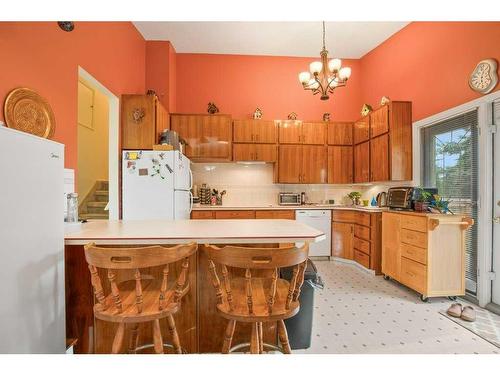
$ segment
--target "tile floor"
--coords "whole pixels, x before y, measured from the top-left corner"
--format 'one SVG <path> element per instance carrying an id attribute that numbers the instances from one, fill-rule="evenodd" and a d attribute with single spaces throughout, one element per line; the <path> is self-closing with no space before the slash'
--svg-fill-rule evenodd
<path id="1" fill-rule="evenodd" d="M 499 354 L 500 349 L 440 314 L 440 310 L 446 309 L 450 302 L 447 298 L 431 298 L 429 303 L 422 303 L 416 293 L 392 281 L 386 281 L 380 276 L 375 276 L 364 271 L 354 265 L 331 261 L 314 261 L 325 285 L 325 289 L 316 291 L 312 339 L 312 346 L 306 350 L 295 350 L 294 353 L 357 354 L 383 353 L 388 354 L 447 354 L 480 353 Z"/>

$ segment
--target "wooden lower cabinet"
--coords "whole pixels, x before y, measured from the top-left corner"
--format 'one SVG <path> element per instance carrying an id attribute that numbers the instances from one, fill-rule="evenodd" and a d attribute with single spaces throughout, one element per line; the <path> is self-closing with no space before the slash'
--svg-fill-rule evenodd
<path id="1" fill-rule="evenodd" d="M 332 210 L 332 256 L 335 257 L 353 260 L 367 268 L 374 270 L 378 275 L 381 270 L 381 253 L 380 249 L 381 237 L 381 213 L 370 213 L 353 210 Z"/>
<path id="2" fill-rule="evenodd" d="M 353 250 L 354 228 L 354 224 L 349 223 L 333 222 L 332 225 L 332 256 L 347 259 L 353 259 Z"/>
<path id="3" fill-rule="evenodd" d="M 442 296 L 457 296 L 465 294 L 465 231 L 473 223 L 471 219 L 457 215 L 445 215 L 408 212 L 383 212 L 382 217 L 382 273 L 396 280 L 421 294 L 422 298 Z"/>
<path id="4" fill-rule="evenodd" d="M 295 210 L 257 210 L 255 213 L 256 219 L 282 219 L 295 220 Z"/>
<path id="5" fill-rule="evenodd" d="M 195 210 L 191 212 L 191 219 L 282 219 L 295 220 L 295 210 L 223 210 L 210 210 L 208 207 L 207 210 Z"/>
<path id="6" fill-rule="evenodd" d="M 215 211 L 215 219 L 255 219 L 255 211 L 240 210 L 224 211 L 220 210 L 222 211 Z"/>

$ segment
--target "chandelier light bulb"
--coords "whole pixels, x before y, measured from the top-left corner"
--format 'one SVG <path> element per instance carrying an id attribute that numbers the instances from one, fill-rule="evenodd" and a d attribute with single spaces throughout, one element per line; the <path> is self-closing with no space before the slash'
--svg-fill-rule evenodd
<path id="1" fill-rule="evenodd" d="M 329 60 L 328 65 L 328 66 L 330 72 L 334 72 L 338 71 L 341 67 L 341 60 L 337 58 Z"/>
<path id="2" fill-rule="evenodd" d="M 318 89 L 319 87 L 319 83 L 313 78 L 309 80 L 308 87 L 312 89 Z"/>
<path id="3" fill-rule="evenodd" d="M 317 61 L 310 63 L 310 70 L 311 74 L 319 74 L 322 70 L 323 66 L 322 62 L 318 61 Z"/>
<path id="4" fill-rule="evenodd" d="M 349 67 L 344 67 L 340 69 L 339 74 L 339 78 L 342 80 L 346 80 L 350 77 L 351 73 L 351 68 Z"/>
<path id="5" fill-rule="evenodd" d="M 303 84 L 305 84 L 310 81 L 311 75 L 309 72 L 302 72 L 300 73 L 299 74 L 299 81 Z"/>

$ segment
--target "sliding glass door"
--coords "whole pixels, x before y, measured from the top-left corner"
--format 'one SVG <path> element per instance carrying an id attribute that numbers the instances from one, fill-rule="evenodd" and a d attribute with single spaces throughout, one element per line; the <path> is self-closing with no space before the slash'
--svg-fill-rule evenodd
<path id="1" fill-rule="evenodd" d="M 421 176 L 423 176 L 422 184 L 426 187 L 437 187 L 439 195 L 451 201 L 449 208 L 454 214 L 464 214 L 473 218 L 477 224 L 478 209 L 477 201 L 478 191 L 478 117 L 477 110 L 466 113 L 440 122 L 422 129 L 422 155 L 423 155 Z M 477 289 L 477 225 L 473 225 L 466 233 L 466 289 L 469 294 L 476 295 Z"/>

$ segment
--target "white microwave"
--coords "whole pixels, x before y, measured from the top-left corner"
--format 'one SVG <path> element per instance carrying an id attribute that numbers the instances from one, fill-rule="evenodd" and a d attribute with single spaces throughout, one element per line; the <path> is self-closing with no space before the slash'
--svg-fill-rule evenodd
<path id="1" fill-rule="evenodd" d="M 301 205 L 301 195 L 300 193 L 282 192 L 284 193 L 279 193 L 279 197 L 278 202 L 279 205 L 292 205 L 294 206 Z"/>

